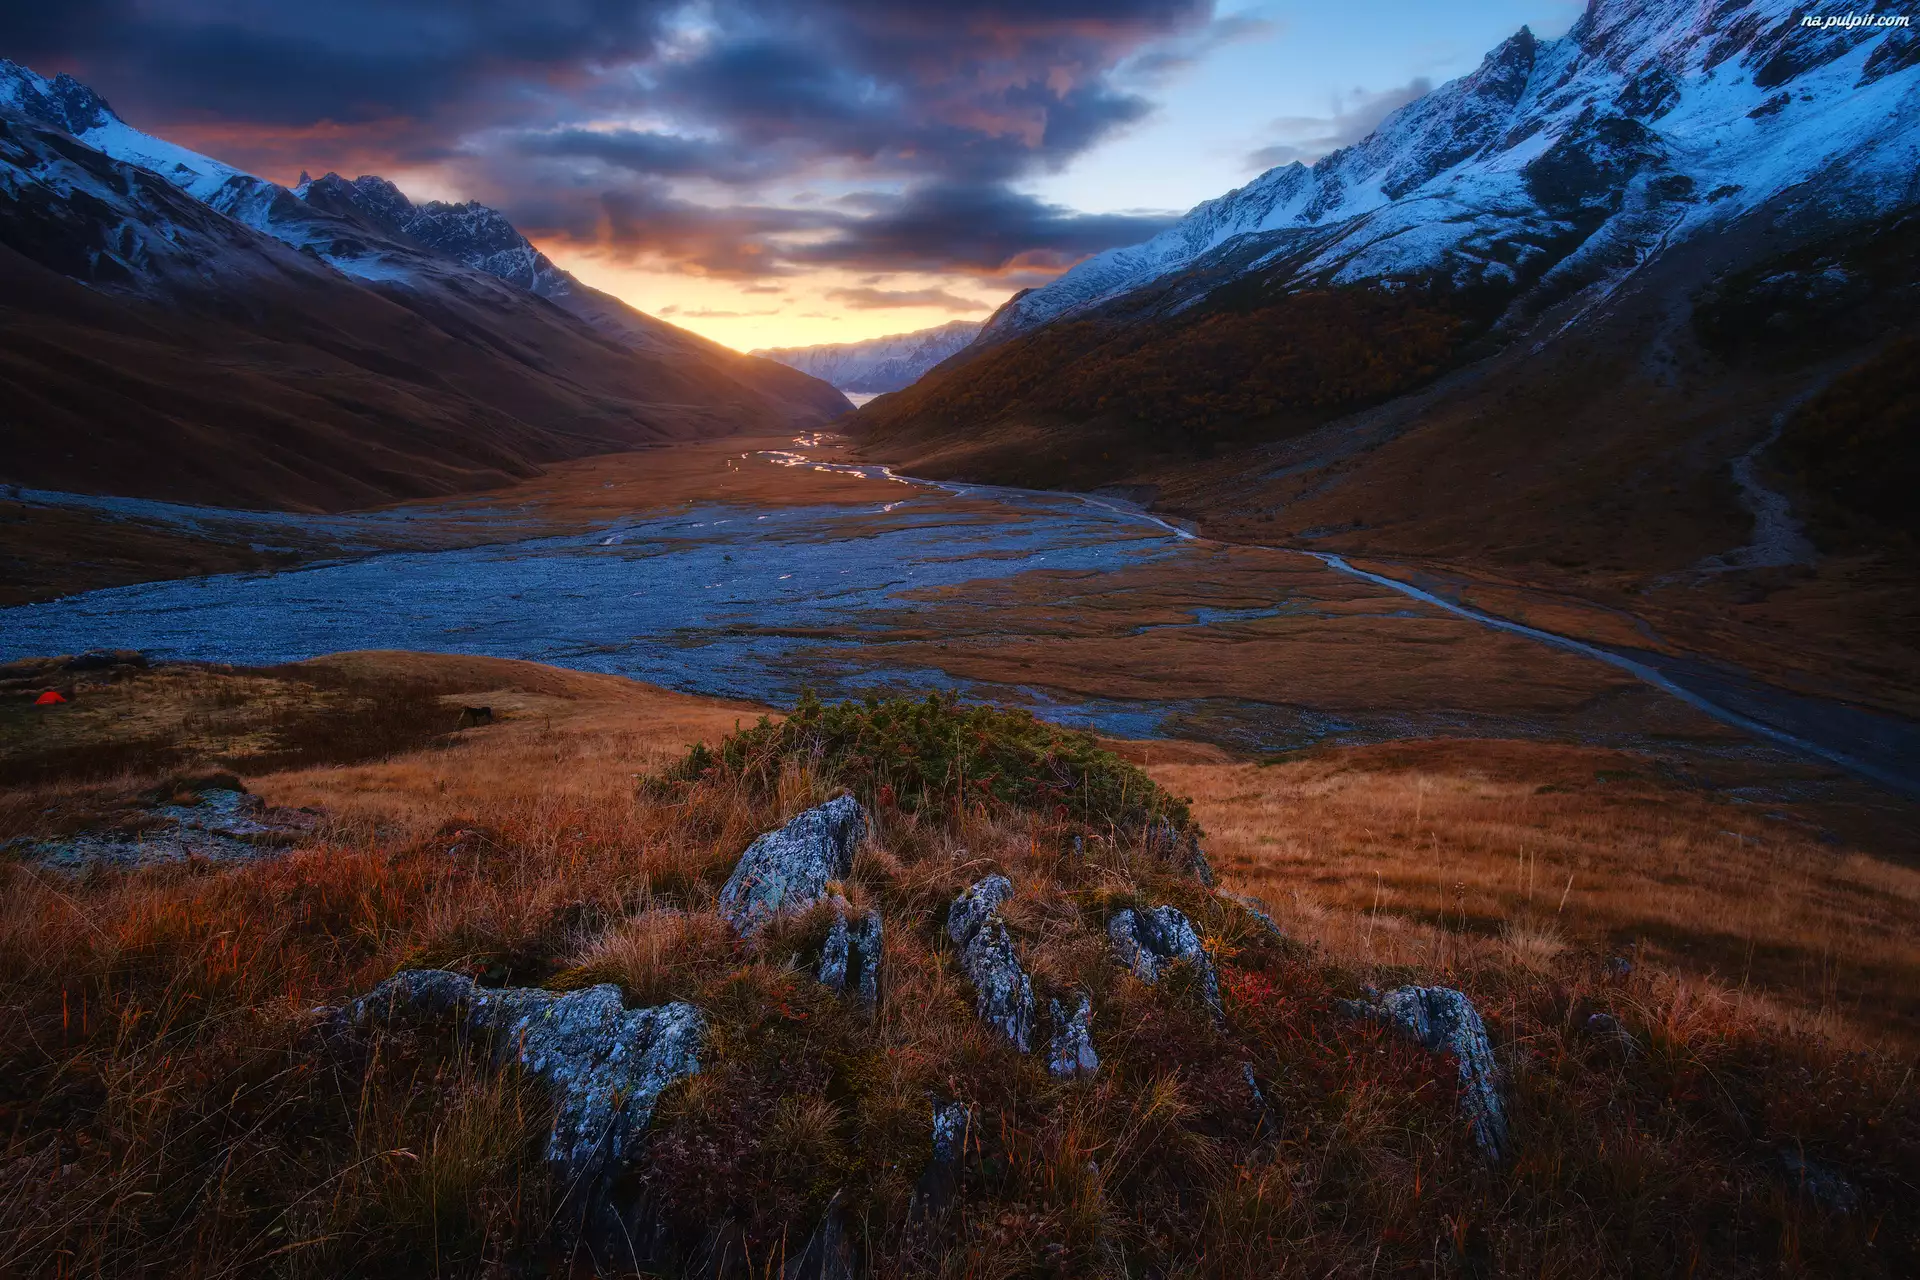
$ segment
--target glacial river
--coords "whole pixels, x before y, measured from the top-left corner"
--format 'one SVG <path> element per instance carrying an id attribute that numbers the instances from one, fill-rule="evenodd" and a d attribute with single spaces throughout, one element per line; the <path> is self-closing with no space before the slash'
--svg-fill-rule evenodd
<path id="1" fill-rule="evenodd" d="M 1080 495 L 902 481 L 879 468 L 823 463 L 801 453 L 773 453 L 768 461 L 852 473 L 872 482 L 874 501 L 774 508 L 698 504 L 601 523 L 586 532 L 514 537 L 514 511 L 416 507 L 325 517 L 223 511 L 47 494 L 29 497 L 178 527 L 239 533 L 256 544 L 337 547 L 341 557 L 294 570 L 148 583 L 0 610 L 0 659 L 102 648 L 141 649 L 153 657 L 267 665 L 353 649 L 403 649 L 509 657 L 627 676 L 686 691 L 788 705 L 807 687 L 827 696 L 953 688 L 1068 723 L 1129 737 L 1193 736 L 1194 708 L 1169 699 L 1068 696 L 1040 686 L 960 680 L 932 665 L 891 660 L 888 643 L 931 615 L 944 587 L 975 595 L 1035 569 L 1082 575 L 1152 565 L 1176 581 L 1205 546 L 1191 531 L 1118 501 Z M 1820 759 L 1909 794 L 1920 794 L 1920 726 L 1770 688 L 1717 665 L 1589 645 L 1491 617 L 1323 556 L 1326 567 L 1407 596 L 1408 610 L 1436 609 L 1616 668 L 1773 748 Z M 1284 716 L 1268 705 L 1226 707 L 1233 746 L 1262 750 L 1392 735 L 1375 720 Z M 1202 607 L 1173 626 L 1207 627 L 1220 619 Z M 487 545 L 437 546 L 451 529 L 466 543 L 503 536 Z M 1404 731 L 1423 732 L 1445 721 L 1404 722 Z"/>

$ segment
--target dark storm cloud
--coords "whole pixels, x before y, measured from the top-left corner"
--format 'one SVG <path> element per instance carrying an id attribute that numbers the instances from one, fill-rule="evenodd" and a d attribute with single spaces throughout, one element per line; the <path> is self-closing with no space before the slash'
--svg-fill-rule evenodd
<path id="1" fill-rule="evenodd" d="M 1211 43 L 1239 37 L 1243 23 L 1213 21 L 1212 0 L 954 0 L 714 0 L 702 5 L 633 0 L 0 0 L 0 52 L 89 80 L 132 120 L 242 165 L 283 177 L 304 168 L 357 171 L 440 162 L 474 195 L 500 205 L 528 230 L 598 244 L 613 254 L 677 263 L 688 271 L 744 277 L 780 275 L 806 264 L 881 270 L 1051 271 L 1079 256 L 1159 228 L 1158 219 L 1080 216 L 1016 194 L 1010 183 L 1058 167 L 1152 109 L 1137 87 Z M 880 193 L 813 206 L 768 198 L 773 185 L 851 182 Z M 739 189 L 740 198 L 696 205 L 668 188 L 693 179 Z"/>
<path id="2" fill-rule="evenodd" d="M 865 217 L 847 220 L 832 238 L 795 248 L 794 259 L 815 264 L 896 271 L 966 270 L 987 278 L 1017 266 L 1056 270 L 1094 251 L 1147 239 L 1172 223 L 1170 214 L 1082 214 L 997 185 L 946 184 L 917 189 Z"/>

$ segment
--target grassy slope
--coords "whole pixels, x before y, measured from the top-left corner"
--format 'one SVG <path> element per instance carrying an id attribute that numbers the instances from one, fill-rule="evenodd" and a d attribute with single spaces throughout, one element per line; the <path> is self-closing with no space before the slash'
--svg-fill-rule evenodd
<path id="1" fill-rule="evenodd" d="M 645 1179 L 683 1232 L 729 1221 L 756 1274 L 807 1233 L 833 1191 L 846 1191 L 867 1260 L 880 1274 L 1305 1274 L 1428 1269 L 1443 1274 L 1901 1275 L 1920 1259 L 1909 1195 L 1920 1170 L 1920 1109 L 1906 1083 L 1915 1038 L 1914 870 L 1869 850 L 1822 847 L 1793 827 L 1638 771 L 1633 758 L 1569 747 L 1463 742 L 1326 752 L 1265 767 L 1187 752 L 1152 773 L 1193 803 L 1229 883 L 1266 893 L 1293 939 L 1275 944 L 1244 913 L 1121 839 L 1073 860 L 1056 813 L 974 805 L 934 821 L 883 805 L 846 890 L 889 921 L 881 1010 L 870 1023 L 827 996 L 804 971 L 826 921 L 815 913 L 743 950 L 712 915 L 713 893 L 750 837 L 823 796 L 833 783 L 795 760 L 750 786 L 720 770 L 689 787 L 636 791 L 695 738 L 715 742 L 751 710 L 518 662 L 351 654 L 310 666 L 308 686 L 366 695 L 344 720 L 279 714 L 302 673 L 174 673 L 173 721 L 206 727 L 210 759 L 296 763 L 249 780 L 274 803 L 322 805 L 334 819 L 318 847 L 229 872 L 184 867 L 66 882 L 13 863 L 0 868 L 0 1005 L 21 1032 L 0 1044 L 0 1270 L 30 1274 L 510 1274 L 487 1263 L 535 1258 L 551 1201 L 537 1161 L 545 1100 L 433 1042 L 396 1038 L 363 1063 L 320 1054 L 305 1015 L 406 965 L 449 964 L 500 982 L 618 980 L 635 1000 L 697 999 L 716 1028 L 703 1075 L 667 1097 Z M 1021 889 L 1006 911 L 1041 994 L 1089 988 L 1103 1070 L 1091 1084 L 1059 1084 L 981 1029 L 940 927 L 953 892 L 997 867 Z M 1477 996 L 1511 1077 L 1520 1155 L 1488 1171 L 1455 1116 L 1448 1065 L 1336 1014 L 1333 998 L 1409 980 L 1447 981 Z M 1129 901 L 1178 902 L 1202 928 L 1222 965 L 1227 1023 L 1216 1029 L 1185 980 L 1145 988 L 1108 963 L 1100 920 Z M 977 1107 L 961 1201 L 929 1234 L 904 1230 L 905 1197 L 927 1152 L 927 1095 L 962 1096 Z M 481 702 L 504 721 L 395 753 L 396 710 Z M 1864 1199 L 1852 1216 L 1823 1212 L 1783 1173 L 1782 1148 L 1843 1168 Z M 78 805 L 141 777 L 82 783 L 50 778 L 8 791 L 7 830 L 33 830 L 53 797 Z M 1591 1011 L 1614 1013 L 1643 1046 L 1631 1059 L 1584 1029 Z M 1601 961 L 1637 938 L 1639 967 L 1621 980 Z M 1249 1061 L 1273 1109 L 1263 1118 L 1240 1082 Z M 90 735 L 121 735 L 122 718 L 103 715 Z M 14 764 L 38 755 L 9 729 Z"/>

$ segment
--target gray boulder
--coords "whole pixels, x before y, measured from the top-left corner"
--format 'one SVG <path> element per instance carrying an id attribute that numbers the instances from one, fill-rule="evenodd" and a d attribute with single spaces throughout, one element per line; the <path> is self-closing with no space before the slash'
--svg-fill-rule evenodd
<path id="1" fill-rule="evenodd" d="M 1075 1014 L 1068 1016 L 1058 999 L 1050 1001 L 1054 1032 L 1050 1042 L 1048 1068 L 1053 1075 L 1063 1077 L 1094 1074 L 1098 1070 L 1099 1060 L 1091 1041 L 1090 1028 L 1092 1009 L 1090 996 L 1082 991 Z"/>
<path id="2" fill-rule="evenodd" d="M 963 945 L 967 942 L 990 915 L 996 914 L 999 906 L 1014 895 L 1014 887 L 1004 875 L 995 874 L 980 881 L 962 893 L 950 907 L 948 925 L 949 935 L 956 944 Z"/>
<path id="3" fill-rule="evenodd" d="M 1109 920 L 1108 933 L 1114 957 L 1147 984 L 1156 983 L 1172 964 L 1190 964 L 1200 978 L 1205 999 L 1217 1015 L 1222 1011 L 1217 975 L 1211 959 L 1186 915 L 1168 904 L 1149 911 L 1120 910 Z"/>
<path id="4" fill-rule="evenodd" d="M 1029 1051 L 1035 1003 L 1030 981 L 1018 960 L 1010 932 L 996 907 L 1012 895 L 1012 886 L 1004 877 L 995 875 L 972 886 L 956 900 L 949 912 L 949 933 L 960 946 L 959 965 L 975 987 L 977 1015 L 1002 1031 L 1022 1054 Z"/>
<path id="5" fill-rule="evenodd" d="M 877 1005 L 877 978 L 883 946 L 883 924 L 877 911 L 868 911 L 855 926 L 850 928 L 845 913 L 837 911 L 823 950 L 819 974 L 821 982 L 837 992 L 853 990 L 864 1007 L 871 1009 Z"/>
<path id="6" fill-rule="evenodd" d="M 623 1167 L 631 1159 L 662 1092 L 677 1079 L 697 1073 L 706 1026 L 699 1009 L 680 1002 L 628 1011 L 617 987 L 607 983 L 565 995 L 529 988 L 491 989 L 478 987 L 463 975 L 441 970 L 409 970 L 396 975 L 334 1013 L 335 1026 L 356 1029 L 377 1026 L 405 1029 L 450 1026 L 490 1037 L 496 1063 L 513 1062 L 546 1084 L 560 1105 L 545 1153 L 569 1182 Z"/>
<path id="7" fill-rule="evenodd" d="M 1342 1007 L 1351 1013 L 1387 1022 L 1430 1051 L 1449 1054 L 1457 1060 L 1462 1107 L 1481 1152 L 1491 1161 L 1500 1161 L 1509 1149 L 1509 1130 L 1506 1106 L 1500 1089 L 1501 1077 L 1483 1021 L 1469 998 L 1455 989 L 1436 987 L 1404 987 L 1386 993 L 1374 1004 L 1343 1002 Z"/>
<path id="8" fill-rule="evenodd" d="M 782 828 L 762 834 L 745 850 L 719 896 L 718 911 L 740 934 L 753 934 L 776 915 L 804 909 L 825 897 L 827 884 L 850 874 L 854 847 L 866 832 L 866 816 L 852 796 L 842 796 L 796 816 Z"/>

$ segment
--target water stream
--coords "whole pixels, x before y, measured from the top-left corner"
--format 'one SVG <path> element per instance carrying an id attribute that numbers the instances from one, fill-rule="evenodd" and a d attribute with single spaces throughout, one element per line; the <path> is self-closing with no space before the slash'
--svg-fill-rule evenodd
<path id="1" fill-rule="evenodd" d="M 934 668 L 890 662 L 883 641 L 930 608 L 927 590 L 1009 578 L 1034 570 L 1100 571 L 1182 558 L 1207 545 L 1192 528 L 1119 501 L 1092 495 L 913 480 L 879 466 L 824 461 L 804 451 L 818 441 L 804 437 L 768 461 L 864 477 L 886 488 L 875 503 L 763 509 L 709 505 L 638 516 L 563 536 L 514 537 L 515 511 L 389 511 L 324 517 L 219 511 L 108 499 L 61 499 L 194 528 L 243 526 L 264 540 L 336 547 L 345 558 L 296 570 L 146 583 L 0 610 L 0 659 L 101 648 L 139 648 L 157 657 L 265 665 L 354 649 L 403 649 L 518 658 L 622 675 L 688 691 L 785 704 L 809 686 L 827 696 L 958 687 L 975 696 L 1028 707 L 1050 719 L 1132 737 L 1166 734 L 1194 709 L 1173 702 L 1067 697 L 1043 688 L 961 682 Z M 1760 740 L 1827 762 L 1910 795 L 1920 795 L 1920 725 L 1771 688 L 1723 666 L 1650 652 L 1617 650 L 1501 619 L 1324 553 L 1285 551 L 1471 621 L 1608 664 Z M 1338 722 L 1285 720 L 1253 703 L 1224 709 L 1242 744 L 1271 750 L 1342 734 Z M 436 520 L 504 531 L 505 542 L 366 554 L 369 548 L 426 546 L 411 527 Z M 1217 620 L 1200 608 L 1186 626 Z"/>

